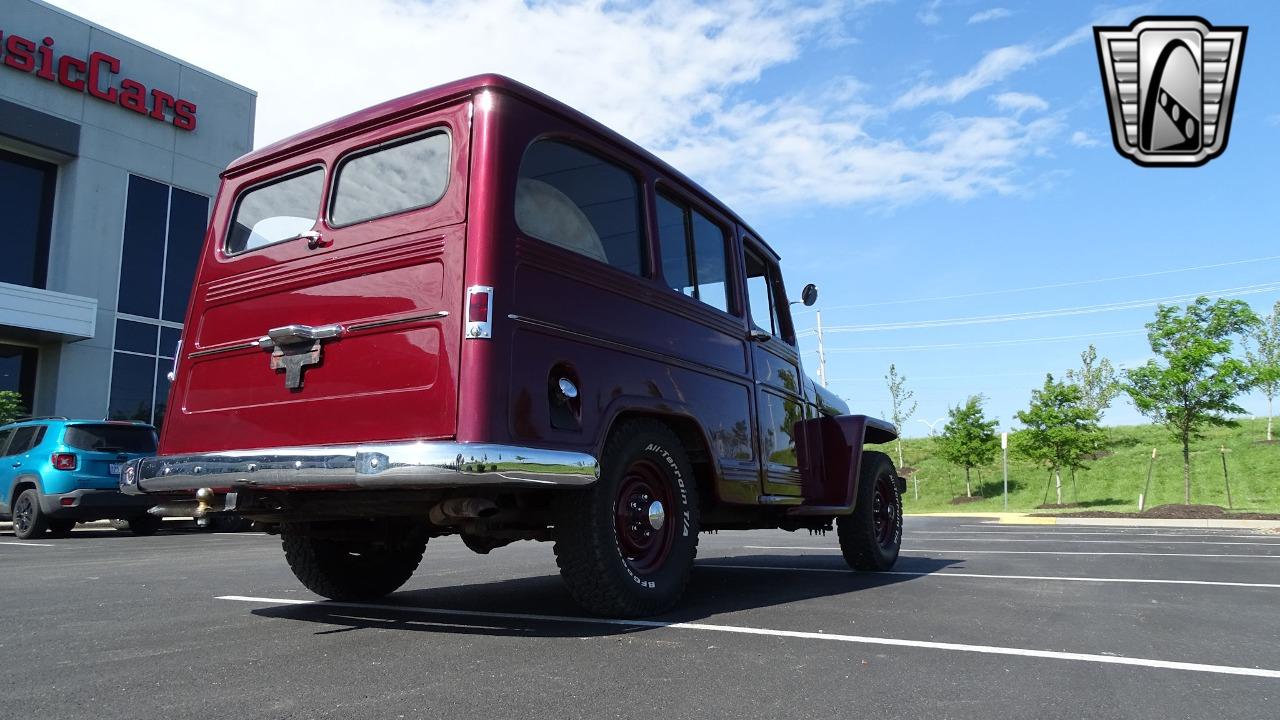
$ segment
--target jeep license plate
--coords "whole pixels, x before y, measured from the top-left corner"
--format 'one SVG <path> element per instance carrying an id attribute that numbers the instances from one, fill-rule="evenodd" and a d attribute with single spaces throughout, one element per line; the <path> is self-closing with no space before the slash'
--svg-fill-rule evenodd
<path id="1" fill-rule="evenodd" d="M 121 472 L 123 465 L 122 463 L 110 463 L 109 466 L 109 474 L 118 476 Z"/>

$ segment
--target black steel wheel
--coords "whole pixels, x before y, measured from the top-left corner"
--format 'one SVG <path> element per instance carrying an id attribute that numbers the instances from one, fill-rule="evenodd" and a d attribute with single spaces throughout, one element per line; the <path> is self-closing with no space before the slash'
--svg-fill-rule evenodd
<path id="1" fill-rule="evenodd" d="M 838 518 L 836 523 L 842 555 L 851 568 L 867 571 L 887 571 L 895 564 L 901 547 L 902 525 L 902 499 L 898 487 L 896 473 L 891 459 L 883 453 L 864 451 L 860 470 L 857 500 L 853 514 Z"/>
<path id="2" fill-rule="evenodd" d="M 603 452 L 601 478 L 589 488 L 562 493 L 558 501 L 555 534 L 555 552 L 560 572 L 576 602 L 588 611 L 602 616 L 633 617 L 656 614 L 671 608 L 684 593 L 696 554 L 699 527 L 696 485 L 692 467 L 678 438 L 668 427 L 654 420 L 628 421 L 613 432 Z"/>
<path id="3" fill-rule="evenodd" d="M 21 539 L 29 539 L 42 536 L 48 528 L 48 518 L 40 508 L 38 491 L 32 487 L 22 491 L 14 502 L 12 514 L 12 523 L 15 536 Z"/>

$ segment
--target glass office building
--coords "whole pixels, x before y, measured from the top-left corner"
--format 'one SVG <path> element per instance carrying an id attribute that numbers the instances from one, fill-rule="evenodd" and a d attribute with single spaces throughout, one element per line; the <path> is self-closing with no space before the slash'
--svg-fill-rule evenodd
<path id="1" fill-rule="evenodd" d="M 0 17 L 0 389 L 17 391 L 31 414 L 162 421 L 170 369 L 219 172 L 233 159 L 251 150 L 256 93 L 38 0 L 8 0 Z"/>

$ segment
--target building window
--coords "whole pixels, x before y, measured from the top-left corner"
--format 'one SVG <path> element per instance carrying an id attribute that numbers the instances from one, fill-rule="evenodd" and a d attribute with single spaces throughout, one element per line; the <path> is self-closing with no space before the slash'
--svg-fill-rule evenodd
<path id="1" fill-rule="evenodd" d="M 176 323 L 182 323 L 207 224 L 209 198 L 140 177 L 131 175 L 129 180 L 117 312 Z"/>
<path id="2" fill-rule="evenodd" d="M 108 419 L 149 422 L 159 427 L 163 422 L 169 388 L 168 373 L 172 368 L 174 355 L 181 329 L 138 320 L 118 319 L 116 325 Z"/>
<path id="3" fill-rule="evenodd" d="M 0 282 L 44 289 L 46 283 L 49 249 L 57 171 L 56 165 L 0 150 L 0 235 L 4 249 L 4 260 L 0 265 Z"/>
<path id="4" fill-rule="evenodd" d="M 30 413 L 33 406 L 38 356 L 38 351 L 34 348 L 4 344 L 0 344 L 0 390 L 14 391 L 20 395 L 26 412 Z"/>
<path id="5" fill-rule="evenodd" d="M 521 163 L 516 191 L 515 214 L 518 226 L 526 234 L 610 265 L 635 275 L 645 275 L 637 183 L 631 171 L 573 146 L 555 141 L 536 141 L 528 148 Z"/>

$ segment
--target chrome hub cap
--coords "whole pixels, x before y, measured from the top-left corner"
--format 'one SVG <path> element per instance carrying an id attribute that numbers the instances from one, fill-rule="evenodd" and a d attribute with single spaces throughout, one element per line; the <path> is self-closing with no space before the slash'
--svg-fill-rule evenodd
<path id="1" fill-rule="evenodd" d="M 661 530 L 665 522 L 665 512 L 662 502 L 655 500 L 648 506 L 647 515 L 649 524 L 654 531 Z"/>

